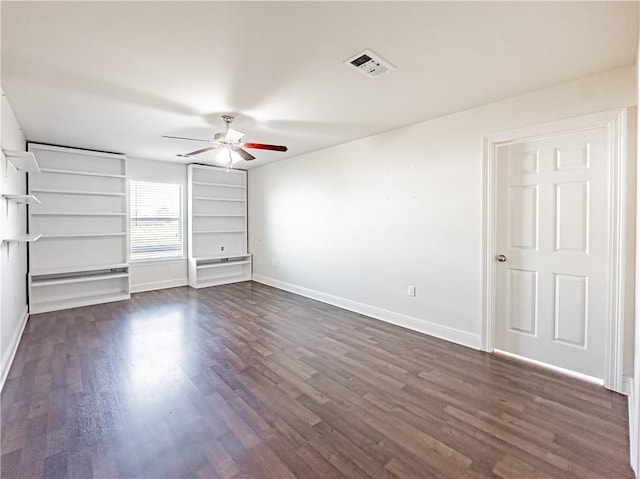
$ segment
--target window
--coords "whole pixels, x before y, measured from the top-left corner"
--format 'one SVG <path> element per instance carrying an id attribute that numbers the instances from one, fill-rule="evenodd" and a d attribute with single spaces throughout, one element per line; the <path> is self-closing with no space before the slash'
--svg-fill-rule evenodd
<path id="1" fill-rule="evenodd" d="M 183 257 L 182 221 L 181 216 L 181 185 L 176 184 L 130 181 L 130 235 L 131 261 L 137 261 Z"/>

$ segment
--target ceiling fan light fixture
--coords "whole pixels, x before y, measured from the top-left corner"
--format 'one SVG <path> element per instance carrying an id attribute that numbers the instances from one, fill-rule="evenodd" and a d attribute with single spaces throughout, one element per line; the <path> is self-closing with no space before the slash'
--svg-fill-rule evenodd
<path id="1" fill-rule="evenodd" d="M 236 153 L 226 148 L 220 148 L 216 154 L 215 161 L 220 164 L 227 167 L 232 167 L 243 159 Z"/>
<path id="2" fill-rule="evenodd" d="M 203 141 L 212 145 L 184 154 L 176 155 L 183 158 L 189 158 L 209 151 L 214 150 L 214 161 L 228 168 L 233 168 L 233 165 L 241 161 L 252 161 L 256 157 L 246 151 L 245 148 L 266 150 L 284 152 L 288 150 L 286 146 L 257 143 L 243 143 L 240 141 L 244 134 L 243 132 L 229 128 L 229 124 L 235 119 L 230 115 L 222 115 L 222 119 L 225 123 L 225 132 L 215 133 L 213 140 L 206 140 L 194 138 L 182 137 L 166 135 L 162 137 L 174 139 Z"/>

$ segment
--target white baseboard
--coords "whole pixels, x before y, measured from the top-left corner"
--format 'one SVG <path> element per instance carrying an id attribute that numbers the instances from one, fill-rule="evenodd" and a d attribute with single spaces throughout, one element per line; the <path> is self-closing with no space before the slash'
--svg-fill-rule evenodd
<path id="1" fill-rule="evenodd" d="M 622 389 L 621 394 L 629 396 L 632 394 L 633 382 L 633 377 L 625 376 L 623 376 L 622 383 Z"/>
<path id="2" fill-rule="evenodd" d="M 637 478 L 640 477 L 640 402 L 636 395 L 634 380 L 633 378 L 625 378 L 625 387 L 627 387 L 629 392 L 628 398 L 629 420 L 630 457 L 631 466 Z"/>
<path id="3" fill-rule="evenodd" d="M 8 348 L 2 358 L 0 373 L 0 392 L 4 386 L 6 380 L 12 363 L 14 358 L 24 330 L 28 321 L 29 315 L 27 306 L 25 305 L 23 312 L 9 344 Z"/>
<path id="4" fill-rule="evenodd" d="M 130 292 L 135 293 L 178 287 L 184 286 L 188 285 L 188 278 L 181 278 L 179 279 L 165 280 L 161 281 L 133 284 L 130 285 Z"/>
<path id="5" fill-rule="evenodd" d="M 441 325 L 413 317 L 397 313 L 373 306 L 303 287 L 264 276 L 255 274 L 251 277 L 254 281 L 329 304 L 412 330 L 475 349 L 480 349 L 480 336 L 450 327 Z"/>
<path id="6" fill-rule="evenodd" d="M 633 378 L 625 377 L 624 382 L 625 388 L 628 392 L 629 432 L 630 452 L 630 464 L 637 477 L 640 477 L 640 421 L 638 407 L 638 402 L 635 396 Z"/>

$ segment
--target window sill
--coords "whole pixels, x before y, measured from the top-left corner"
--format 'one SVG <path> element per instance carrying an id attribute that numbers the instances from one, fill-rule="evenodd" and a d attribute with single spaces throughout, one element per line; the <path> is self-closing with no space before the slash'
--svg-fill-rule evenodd
<path id="1" fill-rule="evenodd" d="M 130 265 L 141 265 L 157 263 L 161 262 L 164 263 L 179 263 L 183 262 L 187 260 L 186 255 L 181 257 L 161 258 L 154 259 L 150 259 L 130 260 Z"/>

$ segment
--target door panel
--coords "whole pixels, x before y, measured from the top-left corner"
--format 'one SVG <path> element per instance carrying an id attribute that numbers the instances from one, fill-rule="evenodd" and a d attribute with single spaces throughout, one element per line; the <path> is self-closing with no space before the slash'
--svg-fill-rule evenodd
<path id="1" fill-rule="evenodd" d="M 586 349 L 587 310 L 588 300 L 588 278 L 586 277 L 562 274 L 554 274 L 555 283 L 554 306 L 554 340 L 581 347 Z"/>
<path id="2" fill-rule="evenodd" d="M 607 132 L 605 127 L 506 144 L 497 147 L 497 208 L 496 253 L 506 255 L 507 261 L 496 265 L 496 309 L 495 348 L 599 378 L 604 376 L 604 328 L 606 313 L 606 277 L 607 265 L 606 248 L 608 179 Z"/>
<path id="3" fill-rule="evenodd" d="M 589 182 L 577 182 L 575 183 L 560 183 L 555 185 L 555 251 L 560 252 L 564 251 L 588 254 L 588 243 L 589 195 Z"/>
<path id="4" fill-rule="evenodd" d="M 536 336 L 537 316 L 537 273 L 534 271 L 530 271 L 510 269 L 508 288 L 511 293 L 509 300 L 509 326 L 512 331 L 533 335 Z"/>
<path id="5" fill-rule="evenodd" d="M 509 242 L 510 248 L 529 249 L 537 250 L 538 226 L 538 191 L 537 184 L 533 186 L 522 186 L 510 187 L 510 201 Z"/>

